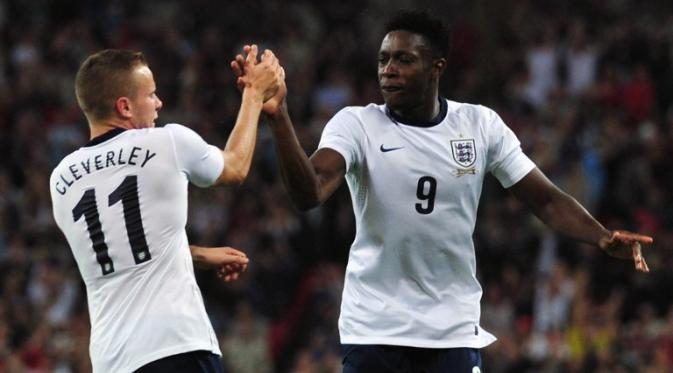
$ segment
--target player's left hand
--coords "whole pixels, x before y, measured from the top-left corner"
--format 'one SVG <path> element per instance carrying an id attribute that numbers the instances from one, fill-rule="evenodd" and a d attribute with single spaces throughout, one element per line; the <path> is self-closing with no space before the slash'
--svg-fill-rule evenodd
<path id="1" fill-rule="evenodd" d="M 247 268 L 247 264 L 243 265 L 237 264 L 228 264 L 219 268 L 217 272 L 217 276 L 225 282 L 236 281 L 240 276 Z"/>
<path id="2" fill-rule="evenodd" d="M 249 260 L 245 253 L 236 249 L 229 247 L 212 247 L 200 251 L 200 255 L 199 264 L 203 267 L 216 269 L 218 277 L 227 282 L 237 280 L 240 276 L 247 268 Z"/>
<path id="3" fill-rule="evenodd" d="M 644 272 L 649 272 L 649 268 L 642 254 L 642 244 L 650 244 L 654 241 L 652 237 L 626 231 L 612 231 L 610 236 L 602 238 L 599 244 L 600 248 L 607 252 L 611 256 L 623 259 L 633 259 L 637 271 Z"/>

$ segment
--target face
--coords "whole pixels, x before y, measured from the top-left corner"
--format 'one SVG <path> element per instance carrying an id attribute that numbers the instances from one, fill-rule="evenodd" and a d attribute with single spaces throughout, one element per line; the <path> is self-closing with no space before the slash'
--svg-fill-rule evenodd
<path id="1" fill-rule="evenodd" d="M 385 102 L 392 110 L 402 110 L 411 108 L 427 102 L 427 100 L 436 100 L 435 88 L 439 77 L 439 71 L 434 71 L 436 67 L 430 55 L 429 47 L 421 35 L 405 31 L 392 31 L 385 36 L 381 45 L 378 58 L 378 71 L 379 85 Z"/>
<path id="2" fill-rule="evenodd" d="M 132 72 L 132 78 L 136 83 L 136 96 L 130 100 L 131 123 L 133 128 L 151 128 L 155 126 L 155 121 L 158 116 L 158 112 L 162 106 L 162 102 L 156 94 L 156 85 L 151 70 L 146 66 L 139 66 Z"/>

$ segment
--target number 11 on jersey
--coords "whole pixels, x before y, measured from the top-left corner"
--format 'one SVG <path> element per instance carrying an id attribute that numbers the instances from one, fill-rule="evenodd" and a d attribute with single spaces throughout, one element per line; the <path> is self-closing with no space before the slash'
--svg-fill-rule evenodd
<path id="1" fill-rule="evenodd" d="M 137 175 L 128 175 L 122 182 L 108 197 L 108 207 L 112 206 L 120 201 L 122 202 L 126 231 L 135 263 L 139 264 L 148 261 L 151 257 L 146 240 L 139 204 L 137 181 Z M 101 267 L 102 274 L 106 275 L 114 272 L 114 264 L 108 254 L 108 250 L 101 224 L 96 199 L 95 189 L 91 188 L 85 191 L 81 199 L 73 209 L 73 218 L 76 223 L 83 215 L 84 217 L 97 261 Z"/>

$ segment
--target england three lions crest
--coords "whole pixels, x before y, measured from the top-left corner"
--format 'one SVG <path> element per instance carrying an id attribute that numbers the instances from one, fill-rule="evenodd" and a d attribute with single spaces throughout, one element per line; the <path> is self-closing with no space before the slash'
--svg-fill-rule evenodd
<path id="1" fill-rule="evenodd" d="M 476 154 L 475 139 L 468 139 L 464 140 L 450 140 L 452 150 L 452 154 L 455 161 L 461 166 L 466 168 L 470 167 L 475 164 L 476 158 Z"/>

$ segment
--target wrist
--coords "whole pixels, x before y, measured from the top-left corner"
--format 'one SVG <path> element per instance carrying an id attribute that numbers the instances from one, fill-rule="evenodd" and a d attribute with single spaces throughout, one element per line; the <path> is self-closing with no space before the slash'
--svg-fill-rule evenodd
<path id="1" fill-rule="evenodd" d="M 597 242 L 597 245 L 600 249 L 605 250 L 613 239 L 614 234 L 611 230 L 604 229 L 604 230 L 599 238 Z"/>
<path id="2" fill-rule="evenodd" d="M 198 263 L 203 262 L 204 259 L 203 248 L 201 247 L 190 245 L 190 252 L 194 263 Z"/>
<path id="3" fill-rule="evenodd" d="M 248 84 L 244 88 L 242 96 L 242 101 L 248 100 L 255 103 L 263 104 L 264 100 L 264 91 L 257 88 L 253 86 Z"/>
<path id="4" fill-rule="evenodd" d="M 285 100 L 284 100 L 272 111 L 264 111 L 267 116 L 270 122 L 275 123 L 281 122 L 289 115 L 288 112 L 287 106 Z"/>

